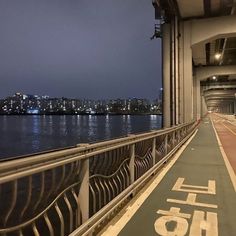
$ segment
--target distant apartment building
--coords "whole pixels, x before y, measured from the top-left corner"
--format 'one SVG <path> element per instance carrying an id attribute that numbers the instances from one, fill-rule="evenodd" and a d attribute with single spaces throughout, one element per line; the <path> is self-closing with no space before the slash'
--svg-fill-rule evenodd
<path id="1" fill-rule="evenodd" d="M 13 94 L 15 95 L 0 100 L 0 114 L 137 114 L 160 113 L 160 107 L 161 107 L 159 99 L 158 99 L 152 103 L 147 99 L 133 98 L 125 99 L 117 98 L 119 99 L 103 100 L 77 99 L 63 98 L 52 98 L 46 95 L 42 96 L 34 95 L 27 95 L 20 93 Z"/>

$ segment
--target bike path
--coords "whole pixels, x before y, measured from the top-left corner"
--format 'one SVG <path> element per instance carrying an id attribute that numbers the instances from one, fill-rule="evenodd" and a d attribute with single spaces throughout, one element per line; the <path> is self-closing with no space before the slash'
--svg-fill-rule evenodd
<path id="1" fill-rule="evenodd" d="M 206 117 L 199 126 L 198 132 L 181 155 L 162 180 L 140 207 L 129 221 L 119 233 L 118 235 L 124 236 L 139 235 L 190 235 L 195 236 L 202 235 L 215 236 L 219 235 L 224 236 L 236 236 L 236 193 L 234 189 L 222 156 L 219 147 L 210 119 Z"/>

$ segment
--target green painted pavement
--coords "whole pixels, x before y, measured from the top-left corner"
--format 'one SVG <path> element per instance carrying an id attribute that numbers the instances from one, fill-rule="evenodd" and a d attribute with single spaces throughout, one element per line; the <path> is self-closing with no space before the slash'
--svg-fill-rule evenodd
<path id="1" fill-rule="evenodd" d="M 179 234 L 172 235 L 190 235 L 190 231 L 194 229 L 194 224 L 197 224 L 195 231 L 191 235 L 208 235 L 205 230 L 208 226 L 203 223 L 201 224 L 202 230 L 197 231 L 200 227 L 196 220 L 198 218 L 193 218 L 194 211 L 199 211 L 205 214 L 205 220 L 207 212 L 212 212 L 218 223 L 218 235 L 225 236 L 236 236 L 236 195 L 228 173 L 224 163 L 212 125 L 209 118 L 205 118 L 201 123 L 199 127 L 199 131 L 184 151 L 179 158 L 160 183 L 137 211 L 132 218 L 122 230 L 119 235 L 123 236 L 140 235 L 166 235 L 160 230 L 173 231 L 179 227 Z M 210 194 L 196 193 L 196 202 L 216 205 L 216 208 L 201 206 L 194 206 L 186 204 L 181 204 L 174 202 L 167 202 L 167 199 L 176 199 L 186 201 L 191 191 L 187 192 L 179 191 L 173 191 L 172 189 L 178 178 L 185 178 L 184 183 L 188 185 L 208 186 L 208 181 L 211 180 L 215 181 L 215 186 L 216 194 Z M 170 207 L 180 208 L 180 213 L 184 213 L 189 214 L 190 218 L 182 218 L 184 220 L 178 221 L 181 217 L 177 217 L 178 219 L 172 217 L 169 221 L 161 214 L 156 213 L 159 210 L 170 211 Z M 155 230 L 154 223 L 158 229 L 159 234 Z M 187 224 L 187 232 L 183 232 Z M 214 233 L 209 235 L 218 236 Z M 177 224 L 177 221 L 183 224 Z M 188 190 L 191 188 L 184 188 Z M 209 217 L 207 222 L 209 223 Z M 215 232 L 213 229 L 211 232 Z"/>

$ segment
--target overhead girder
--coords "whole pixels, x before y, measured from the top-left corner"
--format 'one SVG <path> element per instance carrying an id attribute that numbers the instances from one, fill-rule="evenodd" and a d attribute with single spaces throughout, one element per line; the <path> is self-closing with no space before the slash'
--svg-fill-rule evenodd
<path id="1" fill-rule="evenodd" d="M 221 89 L 226 89 L 224 88 L 229 89 L 235 89 L 236 91 L 236 85 L 225 84 L 225 83 L 221 85 L 219 85 L 211 84 L 207 86 L 202 85 L 203 89 L 203 91 L 213 90 L 214 89 L 218 90 Z"/>
<path id="2" fill-rule="evenodd" d="M 204 96 L 216 95 L 221 96 L 225 96 L 223 95 L 228 96 L 235 96 L 236 90 L 208 90 L 204 92 Z"/>
<path id="3" fill-rule="evenodd" d="M 205 80 L 210 77 L 214 76 L 225 75 L 236 75 L 236 66 L 234 65 L 230 65 L 224 66 L 225 65 L 221 66 L 210 66 L 200 67 L 196 67 L 194 71 L 195 71 L 196 79 L 201 80 L 199 81 Z"/>
<path id="4" fill-rule="evenodd" d="M 236 15 L 231 15 L 229 16 L 224 16 L 216 17 L 201 19 L 191 20 L 191 45 L 194 45 L 200 43 L 206 43 L 218 38 L 235 37 L 236 35 Z"/>
<path id="5" fill-rule="evenodd" d="M 224 99 L 230 99 L 234 100 L 235 98 L 235 97 L 231 95 L 232 96 L 228 95 L 206 95 L 208 96 L 204 96 L 206 101 L 210 99 L 217 99 L 221 100 L 219 99 L 224 100 L 222 99 L 226 100 Z"/>

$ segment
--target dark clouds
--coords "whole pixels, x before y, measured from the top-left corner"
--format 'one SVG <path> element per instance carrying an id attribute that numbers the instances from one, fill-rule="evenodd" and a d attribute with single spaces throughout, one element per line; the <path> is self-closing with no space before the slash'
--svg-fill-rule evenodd
<path id="1" fill-rule="evenodd" d="M 153 34 L 154 12 L 151 1 L 143 0 L 58 0 L 0 0 L 0 97 L 5 97 L 17 91 L 34 94 L 83 98 L 93 98 L 140 97 L 155 98 L 161 85 L 160 79 L 161 75 L 160 46 L 160 40 L 149 41 L 149 37 Z"/>

